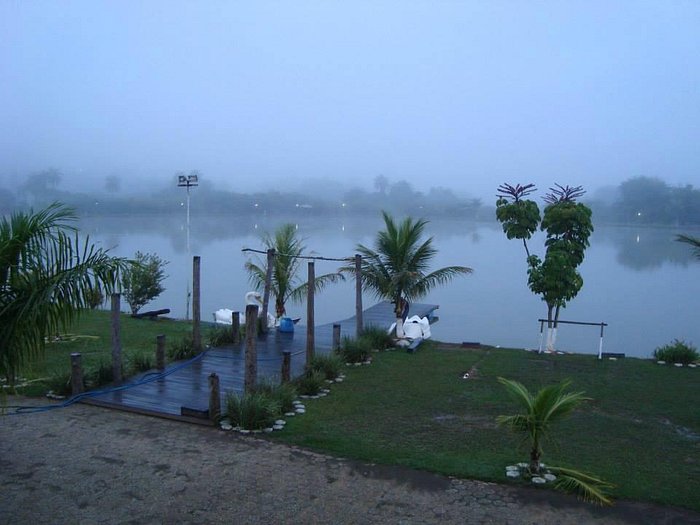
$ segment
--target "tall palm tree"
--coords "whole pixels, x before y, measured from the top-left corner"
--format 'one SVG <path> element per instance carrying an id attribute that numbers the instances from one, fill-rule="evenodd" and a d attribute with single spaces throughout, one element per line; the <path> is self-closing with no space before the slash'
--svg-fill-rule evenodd
<path id="1" fill-rule="evenodd" d="M 693 251 L 696 257 L 700 258 L 700 239 L 686 235 L 679 234 L 676 238 L 677 241 L 682 242 L 688 244 L 693 247 Z"/>
<path id="2" fill-rule="evenodd" d="M 423 219 L 415 220 L 409 217 L 398 223 L 386 212 L 382 212 L 386 229 L 377 233 L 374 250 L 359 243 L 356 249 L 362 256 L 362 281 L 363 289 L 374 292 L 377 297 L 392 301 L 395 305 L 397 337 L 403 337 L 403 321 L 402 316 L 409 301 L 414 301 L 428 294 L 431 289 L 437 285 L 448 283 L 454 276 L 472 273 L 472 269 L 464 266 L 448 266 L 428 273 L 431 261 L 438 252 L 432 245 L 432 237 L 422 240 L 427 221 Z M 347 265 L 340 270 L 347 273 L 354 272 L 354 266 Z"/>
<path id="3" fill-rule="evenodd" d="M 40 356 L 44 348 L 45 337 L 67 327 L 84 308 L 89 308 L 96 289 L 109 294 L 114 290 L 118 272 L 126 268 L 126 260 L 110 257 L 105 250 L 95 248 L 87 239 L 83 244 L 79 241 L 77 231 L 69 222 L 78 219 L 73 210 L 57 202 L 38 212 L 14 213 L 9 219 L 5 217 L 0 221 L 0 373 L 12 383 L 16 375 L 27 362 Z"/>
<path id="4" fill-rule="evenodd" d="M 272 274 L 271 291 L 275 298 L 275 305 L 276 315 L 278 319 L 286 314 L 286 301 L 302 302 L 308 291 L 308 282 L 301 282 L 298 275 L 303 254 L 306 248 L 303 239 L 297 235 L 296 227 L 292 224 L 284 224 L 277 229 L 272 236 L 268 233 L 263 236 L 262 241 L 266 248 L 275 250 L 275 255 Z M 251 284 L 259 291 L 264 289 L 267 271 L 267 261 L 257 256 L 257 262 L 249 261 L 245 263 L 245 267 L 248 272 Z M 328 284 L 344 280 L 344 276 L 339 273 L 329 273 L 315 278 L 315 291 L 320 291 Z"/>
<path id="5" fill-rule="evenodd" d="M 525 433 L 531 441 L 530 458 L 530 473 L 535 474 L 540 474 L 540 461 L 542 454 L 542 443 L 548 434 L 552 423 L 562 419 L 570 414 L 580 403 L 590 398 L 584 397 L 583 392 L 563 392 L 572 383 L 567 380 L 555 385 L 551 385 L 543 388 L 534 396 L 519 382 L 499 377 L 498 381 L 503 384 L 524 409 L 523 413 L 512 415 L 502 415 L 497 417 L 497 424 L 508 426 L 513 430 Z"/>

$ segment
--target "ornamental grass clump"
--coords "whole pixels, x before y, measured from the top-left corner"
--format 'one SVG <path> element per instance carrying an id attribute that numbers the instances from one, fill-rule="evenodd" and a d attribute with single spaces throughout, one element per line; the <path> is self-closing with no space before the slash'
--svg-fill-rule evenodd
<path id="1" fill-rule="evenodd" d="M 322 372 L 326 380 L 335 380 L 341 373 L 344 362 L 337 354 L 331 354 L 327 355 L 315 355 L 307 365 L 307 370 Z"/>
<path id="2" fill-rule="evenodd" d="M 212 348 L 234 343 L 233 330 L 231 326 L 217 324 L 211 327 L 208 333 L 208 341 Z"/>
<path id="3" fill-rule="evenodd" d="M 267 381 L 263 381 L 256 386 L 254 390 L 256 393 L 260 393 L 277 402 L 280 407 L 280 415 L 286 412 L 290 412 L 294 410 L 294 402 L 297 397 L 297 390 L 293 383 L 274 384 Z"/>
<path id="4" fill-rule="evenodd" d="M 233 393 L 228 394 L 226 400 L 226 414 L 232 425 L 241 427 L 246 430 L 259 430 L 272 427 L 275 420 L 281 412 L 279 403 L 264 393 L 252 392 L 241 396 Z"/>
<path id="5" fill-rule="evenodd" d="M 153 358 L 150 355 L 141 353 L 134 353 L 128 357 L 128 368 L 131 374 L 136 374 L 141 372 L 145 372 L 153 368 L 154 368 Z"/>
<path id="6" fill-rule="evenodd" d="M 325 376 L 322 371 L 307 370 L 305 374 L 296 379 L 295 383 L 297 391 L 301 395 L 310 396 L 314 396 L 320 393 L 325 384 Z"/>
<path id="7" fill-rule="evenodd" d="M 345 363 L 361 363 L 367 361 L 369 358 L 372 350 L 370 342 L 362 338 L 356 339 L 348 337 L 344 337 L 340 348 L 337 352 Z"/>
<path id="8" fill-rule="evenodd" d="M 659 347 L 654 350 L 653 357 L 657 360 L 669 363 L 679 363 L 685 365 L 692 364 L 700 359 L 700 355 L 694 345 L 688 344 L 681 340 L 675 339 L 673 342 Z"/>
<path id="9" fill-rule="evenodd" d="M 364 328 L 360 335 L 360 339 L 367 341 L 371 348 L 372 349 L 382 351 L 394 347 L 394 338 L 385 330 L 376 326 L 370 326 L 365 328 Z"/>
<path id="10" fill-rule="evenodd" d="M 194 341 L 192 335 L 188 333 L 178 342 L 168 347 L 168 358 L 172 361 L 176 361 L 189 359 L 197 355 L 194 345 Z"/>

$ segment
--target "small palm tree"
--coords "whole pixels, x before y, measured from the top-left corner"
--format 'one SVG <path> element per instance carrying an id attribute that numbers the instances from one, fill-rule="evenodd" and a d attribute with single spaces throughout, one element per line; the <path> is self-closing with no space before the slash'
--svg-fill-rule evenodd
<path id="1" fill-rule="evenodd" d="M 690 245 L 693 249 L 694 255 L 700 259 L 700 239 L 686 235 L 679 234 L 676 238 L 677 241 L 685 243 Z"/>
<path id="2" fill-rule="evenodd" d="M 525 433 L 531 441 L 530 458 L 530 473 L 535 474 L 540 474 L 540 459 L 542 455 L 542 443 L 549 432 L 551 425 L 567 416 L 582 402 L 589 399 L 583 396 L 583 392 L 564 392 L 571 382 L 566 380 L 556 385 L 552 385 L 542 388 L 536 395 L 532 394 L 519 382 L 499 377 L 498 381 L 511 393 L 524 409 L 523 413 L 512 415 L 502 415 L 497 417 L 497 424 L 507 426 L 516 431 Z"/>
<path id="3" fill-rule="evenodd" d="M 435 286 L 449 282 L 454 276 L 472 273 L 472 269 L 462 266 L 448 266 L 428 273 L 430 263 L 438 251 L 432 246 L 432 237 L 422 240 L 425 227 L 428 222 L 422 219 L 415 220 L 409 217 L 397 224 L 391 215 L 382 211 L 386 229 L 377 233 L 374 250 L 359 243 L 356 249 L 362 256 L 362 281 L 363 289 L 374 292 L 377 297 L 392 301 L 395 305 L 397 337 L 403 337 L 402 322 L 402 315 L 408 301 L 414 301 L 423 297 Z M 354 272 L 354 266 L 346 266 L 340 269 L 345 273 Z"/>
<path id="4" fill-rule="evenodd" d="M 262 239 L 266 249 L 275 249 L 275 255 L 272 274 L 271 291 L 275 297 L 276 316 L 278 319 L 286 314 L 286 301 L 302 302 L 308 292 L 308 282 L 300 282 L 298 275 L 302 256 L 306 248 L 302 239 L 297 234 L 294 224 L 284 224 L 276 230 L 273 236 L 266 233 Z M 267 262 L 258 257 L 258 262 L 247 261 L 245 267 L 249 274 L 250 282 L 257 290 L 262 291 L 265 285 L 267 270 Z M 344 276 L 339 273 L 329 273 L 315 278 L 315 290 L 320 291 L 328 284 L 344 280 Z"/>
<path id="5" fill-rule="evenodd" d="M 108 294 L 113 292 L 119 272 L 126 268 L 126 260 L 109 257 L 105 250 L 97 249 L 87 240 L 82 245 L 79 241 L 77 231 L 70 223 L 78 218 L 72 210 L 57 202 L 38 212 L 17 213 L 0 221 L 0 372 L 11 383 L 24 365 L 42 353 L 46 337 L 68 326 L 82 309 L 89 308 L 97 291 Z"/>

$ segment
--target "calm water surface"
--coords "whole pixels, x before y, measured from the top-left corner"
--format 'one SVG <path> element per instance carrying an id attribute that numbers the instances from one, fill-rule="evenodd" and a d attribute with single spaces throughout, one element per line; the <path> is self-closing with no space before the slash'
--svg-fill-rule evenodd
<path id="1" fill-rule="evenodd" d="M 693 258 L 688 247 L 672 240 L 680 232 L 700 236 L 700 232 L 669 228 L 597 227 L 581 270 L 585 286 L 560 316 L 564 320 L 607 323 L 603 350 L 648 358 L 655 347 L 677 338 L 700 344 L 700 264 Z M 244 294 L 251 289 L 243 264 L 252 255 L 241 252 L 243 248 L 263 249 L 259 236 L 285 222 L 295 223 L 309 250 L 326 257 L 351 257 L 357 243 L 372 244 L 375 233 L 383 226 L 380 218 L 249 217 L 243 218 L 192 217 L 189 252 L 184 218 L 83 218 L 80 229 L 113 254 L 130 257 L 137 251 L 154 252 L 168 261 L 166 291 L 144 309 L 170 308 L 174 317 L 185 318 L 193 254 L 202 257 L 202 318 L 207 321 L 218 308 L 244 309 Z M 423 302 L 438 304 L 440 321 L 432 328 L 435 339 L 452 342 L 475 341 L 494 345 L 536 348 L 539 343 L 539 319 L 547 315 L 544 303 L 527 288 L 524 249 L 519 241 L 507 241 L 498 224 L 435 220 L 427 226 L 439 251 L 434 267 L 457 264 L 472 267 L 475 273 L 434 290 Z M 349 317 L 354 313 L 354 282 L 348 281 L 328 288 L 316 298 L 316 322 L 321 324 Z M 599 327 L 561 327 L 557 345 L 563 350 L 584 353 L 598 353 Z M 338 263 L 317 261 L 316 275 L 334 271 Z M 304 304 L 288 304 L 289 315 L 305 318 Z M 542 237 L 531 241 L 531 252 L 542 255 Z M 367 295 L 364 306 L 372 305 L 376 299 Z"/>

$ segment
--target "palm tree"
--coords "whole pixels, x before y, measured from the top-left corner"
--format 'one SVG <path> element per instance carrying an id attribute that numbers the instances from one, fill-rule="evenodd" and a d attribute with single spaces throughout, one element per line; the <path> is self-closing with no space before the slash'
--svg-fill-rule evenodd
<path id="1" fill-rule="evenodd" d="M 696 257 L 700 258 L 700 239 L 686 235 L 679 234 L 676 238 L 677 241 L 682 242 L 688 244 L 693 247 L 693 250 Z"/>
<path id="2" fill-rule="evenodd" d="M 43 353 L 45 337 L 67 327 L 79 314 L 81 309 L 89 308 L 96 291 L 112 293 L 119 272 L 126 267 L 126 261 L 108 256 L 106 251 L 96 248 L 86 240 L 83 245 L 79 242 L 77 231 L 69 222 L 78 219 L 73 210 L 57 202 L 38 212 L 16 213 L 0 222 L 0 372 L 11 384 L 22 367 Z"/>
<path id="3" fill-rule="evenodd" d="M 268 232 L 262 238 L 263 243 L 267 249 L 275 249 L 275 254 L 272 274 L 271 291 L 275 297 L 275 305 L 276 315 L 278 319 L 286 314 L 286 301 L 301 302 L 307 294 L 308 288 L 308 282 L 300 282 L 298 275 L 302 256 L 306 248 L 302 239 L 297 234 L 296 227 L 292 224 L 284 224 L 277 229 L 272 237 Z M 257 263 L 251 261 L 245 262 L 245 267 L 249 274 L 251 284 L 259 291 L 264 289 L 267 271 L 267 262 L 259 257 Z M 315 291 L 320 291 L 328 284 L 344 280 L 344 276 L 339 273 L 329 273 L 315 278 Z"/>
<path id="4" fill-rule="evenodd" d="M 551 385 L 543 388 L 534 396 L 519 382 L 499 377 L 498 381 L 511 393 L 524 409 L 524 413 L 509 416 L 503 415 L 497 417 L 497 424 L 507 426 L 515 431 L 524 432 L 529 438 L 531 442 L 530 459 L 530 473 L 535 474 L 540 474 L 540 459 L 542 455 L 542 443 L 549 432 L 551 424 L 568 416 L 582 401 L 590 399 L 583 396 L 583 392 L 564 392 L 571 382 L 566 380 L 556 385 Z"/>
<path id="5" fill-rule="evenodd" d="M 388 212 L 382 212 L 386 229 L 377 233 L 374 250 L 361 244 L 357 245 L 357 250 L 362 256 L 362 281 L 363 289 L 374 292 L 377 297 L 392 301 L 395 305 L 397 337 L 403 337 L 403 321 L 402 317 L 409 301 L 414 301 L 428 294 L 431 289 L 437 285 L 448 283 L 454 276 L 472 273 L 472 269 L 462 266 L 449 266 L 428 273 L 430 262 L 438 252 L 432 245 L 432 237 L 422 240 L 425 227 L 429 221 L 422 219 L 415 220 L 409 217 L 397 224 Z M 347 273 L 354 272 L 354 266 L 347 266 L 340 269 Z"/>

